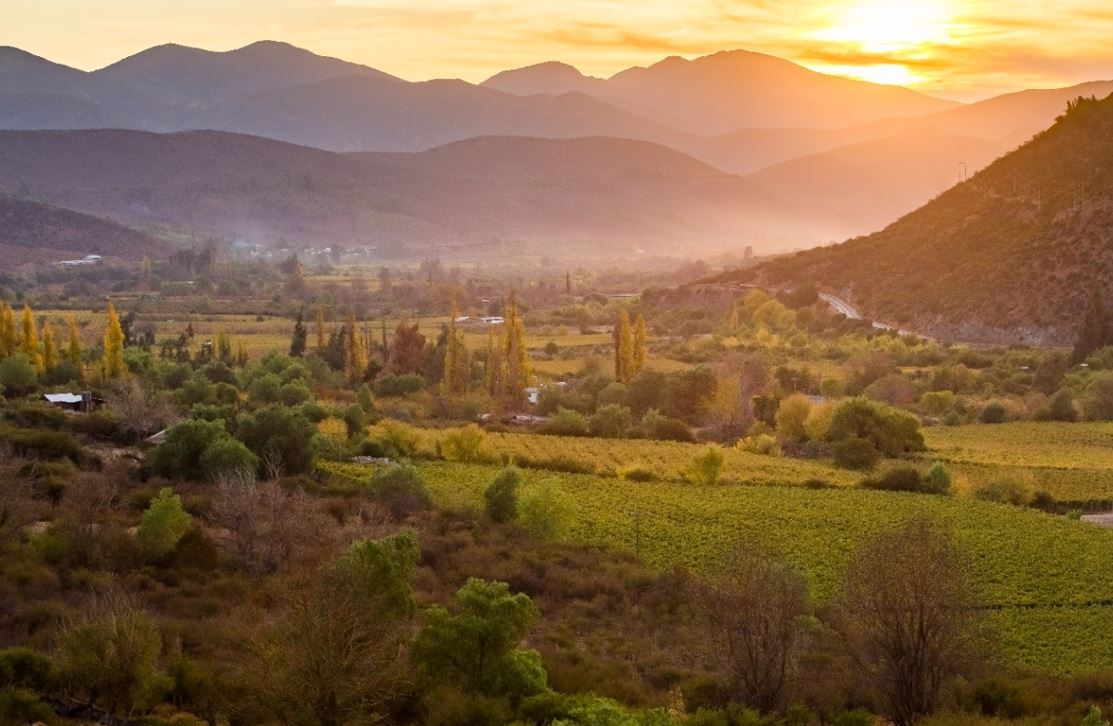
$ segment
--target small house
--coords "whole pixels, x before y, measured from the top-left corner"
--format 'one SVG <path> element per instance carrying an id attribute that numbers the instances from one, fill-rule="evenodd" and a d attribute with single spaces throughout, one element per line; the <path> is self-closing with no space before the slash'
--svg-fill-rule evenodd
<path id="1" fill-rule="evenodd" d="M 55 407 L 74 412 L 89 413 L 105 403 L 104 399 L 94 397 L 90 391 L 84 391 L 80 393 L 65 392 L 44 394 L 43 398 L 46 402 Z"/>

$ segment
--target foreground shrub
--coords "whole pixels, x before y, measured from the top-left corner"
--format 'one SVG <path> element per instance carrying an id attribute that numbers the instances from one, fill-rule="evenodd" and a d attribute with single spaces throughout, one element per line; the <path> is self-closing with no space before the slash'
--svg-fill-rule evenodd
<path id="1" fill-rule="evenodd" d="M 524 495 L 519 502 L 519 520 L 523 527 L 533 535 L 541 539 L 556 539 L 565 535 L 571 523 L 574 512 L 574 505 L 568 496 L 561 491 L 551 482 L 542 482 L 538 488 Z"/>
<path id="2" fill-rule="evenodd" d="M 180 496 L 175 495 L 169 487 L 162 489 L 143 513 L 137 532 L 137 540 L 142 551 L 151 559 L 160 559 L 170 554 L 188 530 L 192 522 L 192 516 L 183 508 Z"/>
<path id="3" fill-rule="evenodd" d="M 521 480 L 521 472 L 515 467 L 506 467 L 497 474 L 484 491 L 485 509 L 487 514 L 493 521 L 503 523 L 511 521 L 517 517 L 518 509 L 518 495 L 517 491 Z"/>
<path id="4" fill-rule="evenodd" d="M 247 465 L 254 469 L 257 461 L 253 454 L 240 442 L 232 438 L 225 429 L 224 421 L 189 420 L 178 424 L 168 430 L 164 442 L 149 453 L 148 460 L 154 474 L 173 479 L 213 480 L 225 472 Z"/>
<path id="5" fill-rule="evenodd" d="M 391 513 L 395 519 L 402 519 L 410 513 L 430 509 L 432 501 L 426 485 L 416 468 L 405 462 L 378 470 L 372 478 L 370 485 L 373 494 Z"/>

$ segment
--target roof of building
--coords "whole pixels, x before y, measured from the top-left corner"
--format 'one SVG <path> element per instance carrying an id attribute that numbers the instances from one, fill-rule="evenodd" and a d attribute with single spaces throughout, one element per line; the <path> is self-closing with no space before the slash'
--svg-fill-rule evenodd
<path id="1" fill-rule="evenodd" d="M 63 403 L 66 404 L 74 404 L 81 403 L 83 399 L 80 394 L 68 393 L 56 393 L 52 394 L 44 394 L 44 398 L 49 402 L 53 404 Z"/>

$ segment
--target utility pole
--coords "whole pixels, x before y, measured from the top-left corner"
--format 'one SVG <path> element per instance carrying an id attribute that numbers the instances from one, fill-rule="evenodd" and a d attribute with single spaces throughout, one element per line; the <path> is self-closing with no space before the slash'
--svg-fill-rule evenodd
<path id="1" fill-rule="evenodd" d="M 968 170 L 966 160 L 958 162 L 960 169 L 960 176 L 959 180 L 961 184 L 961 182 L 965 182 L 967 178 L 967 174 Z"/>

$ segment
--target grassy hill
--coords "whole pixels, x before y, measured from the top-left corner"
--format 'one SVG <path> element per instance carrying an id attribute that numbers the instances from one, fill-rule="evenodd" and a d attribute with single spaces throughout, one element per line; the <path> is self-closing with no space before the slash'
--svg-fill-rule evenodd
<path id="1" fill-rule="evenodd" d="M 0 195 L 0 265 L 7 269 L 30 262 L 45 262 L 82 257 L 91 253 L 106 257 L 136 261 L 144 256 L 159 257 L 167 252 L 168 246 L 165 242 L 133 229 L 88 215 L 31 201 L 12 199 Z"/>
<path id="2" fill-rule="evenodd" d="M 776 284 L 812 282 L 846 296 L 868 316 L 946 338 L 1000 342 L 1068 343 L 1072 338 L 1089 291 L 1113 292 L 1113 250 L 1108 243 L 1113 230 L 1113 99 L 1083 100 L 1029 143 L 876 234 L 770 261 L 755 272 L 757 279 Z"/>

